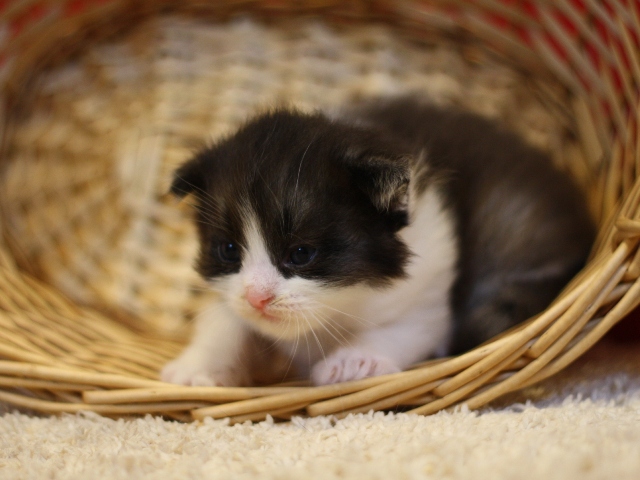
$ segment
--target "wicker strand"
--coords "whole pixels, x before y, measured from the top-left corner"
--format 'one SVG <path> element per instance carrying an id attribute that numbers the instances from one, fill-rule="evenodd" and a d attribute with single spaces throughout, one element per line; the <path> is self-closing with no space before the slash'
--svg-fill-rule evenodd
<path id="1" fill-rule="evenodd" d="M 521 387 L 521 385 L 529 385 L 528 380 L 543 369 L 553 358 L 557 356 L 576 334 L 583 325 L 579 324 L 575 324 L 568 330 L 548 349 L 528 365 L 501 383 L 469 399 L 465 403 L 472 409 L 485 404 L 509 392 Z M 545 374 L 541 373 L 539 378 L 544 378 Z M 565 360 L 571 359 L 568 355 Z M 577 358 L 577 355 L 572 358 Z"/>
<path id="2" fill-rule="evenodd" d="M 626 267 L 620 267 L 633 247 L 629 242 L 623 242 L 601 270 L 599 277 L 593 280 L 582 296 L 578 298 L 562 317 L 562 321 L 556 321 L 535 343 L 530 349 L 528 353 L 536 357 L 549 348 L 552 343 L 565 331 L 572 325 L 580 322 L 583 317 L 587 319 L 597 311 L 601 303 L 617 284 L 624 274 Z"/>
<path id="3" fill-rule="evenodd" d="M 284 393 L 263 398 L 250 399 L 199 409 L 192 412 L 194 419 L 201 419 L 206 417 L 219 418 L 230 417 L 252 413 L 267 412 L 287 407 L 288 405 L 309 404 L 316 401 L 332 397 L 339 397 L 362 389 L 381 384 L 390 379 L 402 377 L 415 373 L 411 371 L 378 377 L 368 378 L 356 381 L 346 382 L 339 384 L 307 388 L 291 393 Z"/>
<path id="4" fill-rule="evenodd" d="M 380 400 L 357 407 L 351 409 L 341 408 L 333 413 L 338 418 L 343 418 L 349 414 L 366 413 L 372 410 L 375 411 L 392 409 L 415 402 L 421 405 L 435 400 L 437 398 L 432 395 L 426 396 L 425 394 L 431 392 L 441 381 L 434 381 L 384 398 Z M 317 407 L 323 403 L 313 404 L 313 408 L 307 406 L 306 413 L 312 416 L 316 416 L 321 415 L 322 408 Z M 333 407 L 326 411 L 333 411 Z"/>
<path id="5" fill-rule="evenodd" d="M 200 404 L 191 402 L 179 402 L 171 403 L 167 402 L 154 404 L 112 405 L 90 405 L 82 403 L 62 402 L 42 400 L 38 398 L 31 398 L 0 390 L 0 401 L 10 403 L 20 407 L 40 411 L 44 411 L 52 413 L 75 413 L 85 411 L 90 411 L 104 415 L 124 415 L 154 413 L 162 413 L 174 411 L 185 412 L 201 406 Z"/>
<path id="6" fill-rule="evenodd" d="M 66 368 L 65 369 L 21 362 L 0 361 L 0 375 L 7 375 L 19 377 L 40 379 L 54 381 L 61 381 L 67 383 L 82 383 L 104 387 L 119 388 L 139 388 L 170 387 L 172 386 L 161 382 L 132 377 L 128 377 L 120 375 L 98 374 Z"/>
<path id="7" fill-rule="evenodd" d="M 432 402 L 417 408 L 410 410 L 411 413 L 427 415 L 438 411 L 448 407 L 466 397 L 471 393 L 483 386 L 490 380 L 497 376 L 503 370 L 510 366 L 526 349 L 528 345 L 524 345 L 502 361 L 492 369 L 487 371 L 459 388 Z"/>
<path id="8" fill-rule="evenodd" d="M 229 402 L 282 394 L 299 391 L 301 387 L 259 387 L 251 388 L 229 387 L 183 387 L 175 386 L 171 388 L 153 389 L 135 389 L 100 391 L 86 391 L 83 395 L 84 401 L 90 404 L 106 403 L 111 404 L 172 401 L 181 400 L 194 400 L 218 403 Z"/>

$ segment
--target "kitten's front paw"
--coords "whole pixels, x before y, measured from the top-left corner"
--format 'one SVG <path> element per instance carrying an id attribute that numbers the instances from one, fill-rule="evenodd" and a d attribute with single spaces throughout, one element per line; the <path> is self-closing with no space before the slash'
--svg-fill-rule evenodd
<path id="1" fill-rule="evenodd" d="M 228 387 L 245 385 L 248 383 L 245 372 L 241 369 L 230 366 L 218 366 L 212 365 L 198 355 L 187 351 L 175 360 L 167 364 L 161 371 L 161 379 L 165 382 L 189 386 L 223 386 Z"/>
<path id="2" fill-rule="evenodd" d="M 399 372 L 401 369 L 391 360 L 386 357 L 365 352 L 352 348 L 343 348 L 330 355 L 326 360 L 322 360 L 315 364 L 312 370 L 311 377 L 312 382 L 317 385 L 323 385 L 330 384 Z"/>

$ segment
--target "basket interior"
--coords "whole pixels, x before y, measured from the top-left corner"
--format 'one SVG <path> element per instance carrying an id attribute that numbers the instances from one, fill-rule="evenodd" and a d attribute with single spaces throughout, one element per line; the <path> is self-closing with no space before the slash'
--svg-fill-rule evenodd
<path id="1" fill-rule="evenodd" d="M 533 143 L 551 153 L 562 167 L 569 169 L 582 158 L 571 119 L 566 114 L 568 97 L 558 85 L 543 90 L 525 75 L 471 44 L 416 42 L 387 26 L 338 26 L 312 19 L 268 25 L 244 16 L 219 23 L 206 23 L 190 17 L 168 16 L 141 23 L 116 39 L 86 49 L 79 57 L 42 75 L 29 92 L 30 104 L 8 141 L 8 166 L 2 182 L 4 222 L 15 256 L 30 270 L 77 302 L 125 312 L 143 327 L 173 334 L 206 302 L 205 288 L 191 267 L 197 248 L 188 204 L 179 204 L 166 194 L 172 171 L 201 146 L 233 130 L 254 111 L 273 105 L 290 104 L 309 110 L 321 108 L 332 112 L 361 97 L 417 93 L 438 103 L 458 105 L 498 119 Z"/>

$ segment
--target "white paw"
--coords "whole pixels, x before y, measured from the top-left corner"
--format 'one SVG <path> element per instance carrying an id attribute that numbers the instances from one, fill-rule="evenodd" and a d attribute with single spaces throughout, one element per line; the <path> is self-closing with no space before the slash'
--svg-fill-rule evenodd
<path id="1" fill-rule="evenodd" d="M 212 365 L 207 359 L 191 351 L 185 351 L 182 355 L 175 360 L 167 364 L 161 371 L 161 379 L 165 382 L 189 386 L 225 386 L 227 387 L 243 385 L 247 383 L 246 374 L 239 368 L 235 368 L 231 366 Z"/>
<path id="2" fill-rule="evenodd" d="M 311 377 L 312 382 L 316 385 L 324 385 L 382 375 L 386 374 L 399 372 L 401 369 L 391 360 L 386 357 L 365 352 L 352 348 L 342 348 L 331 355 L 325 360 L 321 360 L 315 364 L 312 370 Z"/>

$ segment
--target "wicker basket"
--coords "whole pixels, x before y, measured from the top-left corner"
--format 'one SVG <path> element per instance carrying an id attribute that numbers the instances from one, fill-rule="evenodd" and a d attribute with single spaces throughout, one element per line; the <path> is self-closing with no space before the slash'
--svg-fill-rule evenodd
<path id="1" fill-rule="evenodd" d="M 636 1 L 515 0 L 347 1 L 328 0 L 266 1 L 62 1 L 17 0 L 6 2 L 0 16 L 5 41 L 0 51 L 2 92 L 2 163 L 0 200 L 3 242 L 0 246 L 0 401 L 46 413 L 90 411 L 113 416 L 154 413 L 185 420 L 230 417 L 233 422 L 296 415 L 340 414 L 400 407 L 426 415 L 463 402 L 475 409 L 508 392 L 528 386 L 558 372 L 596 343 L 609 329 L 640 303 L 639 205 L 640 199 L 637 107 L 640 85 L 640 7 Z M 284 99 L 311 107 L 324 100 L 336 81 L 323 66 L 315 70 L 324 79 L 311 89 L 299 82 L 300 66 L 288 50 L 264 57 L 264 44 L 275 40 L 297 46 L 297 56 L 327 60 L 344 46 L 328 33 L 334 27 L 360 50 L 339 65 L 362 74 L 362 62 L 383 47 L 409 42 L 407 57 L 444 44 L 472 64 L 511 71 L 539 100 L 547 131 L 544 137 L 560 165 L 572 172 L 589 193 L 590 206 L 601 227 L 590 263 L 546 311 L 514 330 L 462 356 L 429 362 L 402 373 L 323 387 L 288 384 L 249 388 L 202 388 L 173 386 L 156 381 L 160 367 L 180 352 L 184 341 L 176 324 L 206 300 L 188 263 L 196 247 L 185 207 L 159 194 L 170 179 L 169 173 L 202 138 L 202 131 L 214 136 L 232 128 L 243 116 L 244 90 L 264 92 L 256 102 Z M 149 51 L 149 44 L 169 14 L 183 34 L 195 38 L 193 19 L 204 29 L 200 33 L 219 46 L 253 41 L 243 62 L 220 62 L 224 55 L 206 57 L 210 83 L 217 85 L 225 102 L 207 93 L 180 36 L 162 45 L 168 52 Z M 333 100 L 392 89 L 402 81 L 402 61 L 393 75 L 377 79 L 377 86 L 354 84 Z M 281 91 L 256 86 L 274 67 L 279 69 Z M 136 78 L 138 90 L 113 90 L 114 78 Z M 166 91 L 176 72 L 187 89 Z M 122 55 L 134 59 L 135 68 L 116 68 Z M 121 130 L 139 132 L 122 142 Z M 233 25 L 228 29 L 207 30 L 207 25 Z M 531 123 L 523 122 L 519 129 L 531 133 Z M 177 64 L 167 65 L 167 58 L 181 58 Z M 261 37 L 246 34 L 258 27 Z M 515 122 L 527 116 L 518 109 Z M 158 81 L 158 72 L 170 72 Z"/>

